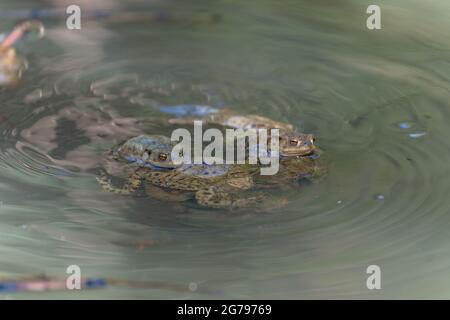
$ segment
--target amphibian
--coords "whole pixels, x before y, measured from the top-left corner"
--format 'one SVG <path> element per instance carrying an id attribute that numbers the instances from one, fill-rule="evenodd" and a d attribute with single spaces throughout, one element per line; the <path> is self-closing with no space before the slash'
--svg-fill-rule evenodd
<path id="1" fill-rule="evenodd" d="M 167 121 L 172 124 L 192 124 L 195 120 L 199 120 L 207 124 L 219 125 L 224 127 L 236 129 L 241 129 L 245 130 L 250 129 L 279 129 L 279 145 L 280 155 L 284 157 L 311 155 L 317 147 L 314 145 L 315 139 L 314 135 L 296 132 L 291 124 L 275 121 L 269 118 L 257 115 L 237 115 L 228 109 L 223 109 L 217 112 L 211 113 L 201 118 L 185 117 L 172 118 Z"/>
<path id="2" fill-rule="evenodd" d="M 123 194 L 136 194 L 143 188 L 148 193 L 147 186 L 150 185 L 169 190 L 176 190 L 188 192 L 193 192 L 196 200 L 199 205 L 212 208 L 236 208 L 249 206 L 264 202 L 264 196 L 257 193 L 246 195 L 243 191 L 250 190 L 253 186 L 253 176 L 259 172 L 256 165 L 200 164 L 189 164 L 175 165 L 171 158 L 171 152 L 172 146 L 168 138 L 158 135 L 141 135 L 127 141 L 112 152 L 113 158 L 118 161 L 123 161 L 130 164 L 126 171 L 127 181 L 121 189 L 114 186 L 104 173 L 97 179 L 104 189 L 111 192 Z"/>

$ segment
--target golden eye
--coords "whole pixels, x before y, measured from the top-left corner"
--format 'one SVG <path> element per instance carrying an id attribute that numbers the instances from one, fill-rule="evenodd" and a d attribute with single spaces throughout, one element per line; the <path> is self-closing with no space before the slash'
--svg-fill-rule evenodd
<path id="1" fill-rule="evenodd" d="M 164 161 L 166 161 L 168 157 L 169 156 L 165 153 L 160 153 L 158 157 L 159 157 L 159 160 Z"/>
<path id="2" fill-rule="evenodd" d="M 298 139 L 292 139 L 289 141 L 291 146 L 292 144 L 294 146 L 298 144 Z"/>

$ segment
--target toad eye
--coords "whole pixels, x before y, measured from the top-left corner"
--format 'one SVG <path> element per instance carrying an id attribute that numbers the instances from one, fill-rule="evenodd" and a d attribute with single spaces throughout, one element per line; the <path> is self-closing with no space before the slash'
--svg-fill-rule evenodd
<path id="1" fill-rule="evenodd" d="M 290 139 L 289 143 L 291 144 L 289 145 L 296 146 L 297 145 L 299 141 L 297 140 L 299 139 Z"/>
<path id="2" fill-rule="evenodd" d="M 165 153 L 160 153 L 158 157 L 160 161 L 161 160 L 162 161 L 166 161 L 168 157 L 169 156 Z"/>

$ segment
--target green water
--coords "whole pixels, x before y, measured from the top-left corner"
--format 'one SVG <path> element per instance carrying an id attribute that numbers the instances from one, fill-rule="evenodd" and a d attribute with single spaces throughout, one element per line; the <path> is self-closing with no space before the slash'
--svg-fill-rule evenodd
<path id="1" fill-rule="evenodd" d="M 166 288 L 141 289 L 116 287 L 90 291 L 0 295 L 0 298 L 233 298 L 450 298 L 450 161 L 450 105 L 450 3 L 446 1 L 378 1 L 382 11 L 382 30 L 371 31 L 366 28 L 366 8 L 372 1 L 260 1 L 256 3 L 226 0 L 153 3 L 147 8 L 183 14 L 185 20 L 176 22 L 84 22 L 81 31 L 67 31 L 64 21 L 46 21 L 46 37 L 38 42 L 28 42 L 19 48 L 30 64 L 18 87 L 0 89 L 1 124 L 0 171 L 0 275 L 8 279 L 35 275 L 64 276 L 68 265 L 79 265 L 83 276 L 160 282 L 185 286 L 187 290 L 179 292 Z M 154 106 L 185 103 L 226 105 L 240 113 L 255 113 L 293 124 L 302 131 L 314 133 L 330 168 L 325 179 L 287 194 L 290 204 L 267 215 L 253 210 L 237 215 L 156 200 L 116 196 L 101 191 L 90 169 L 100 162 L 103 150 L 134 129 L 126 126 L 115 130 L 105 125 L 110 117 L 161 117 Z M 366 268 L 373 264 L 381 267 L 381 290 L 366 289 Z M 188 17 L 218 12 L 223 18 L 216 23 L 192 23 Z M 43 3 L 3 1 L 0 10 L 39 7 Z M 10 30 L 16 20 L 0 20 L 0 30 Z M 73 120 L 51 127 L 62 115 L 71 115 Z M 148 123 L 147 132 L 164 130 L 157 123 Z M 202 292 L 201 288 L 216 290 L 220 295 Z M 101 138 L 89 141 L 89 135 L 100 133 Z"/>

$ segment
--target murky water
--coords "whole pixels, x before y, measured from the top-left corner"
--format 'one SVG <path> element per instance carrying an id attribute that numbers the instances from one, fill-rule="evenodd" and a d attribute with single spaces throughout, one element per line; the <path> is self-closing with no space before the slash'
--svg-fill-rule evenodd
<path id="1" fill-rule="evenodd" d="M 259 1 L 257 5 L 232 0 L 215 2 L 199 1 L 189 4 L 155 2 L 147 7 L 152 10 L 180 13 L 180 21 L 139 22 L 103 21 L 84 23 L 81 31 L 67 31 L 64 21 L 45 21 L 47 36 L 42 41 L 25 43 L 19 48 L 30 64 L 19 86 L 0 89 L 1 120 L 0 171 L 0 276 L 10 278 L 44 274 L 64 277 L 67 265 L 80 265 L 83 276 L 161 282 L 168 287 L 140 289 L 119 286 L 89 291 L 2 295 L 7 298 L 440 298 L 450 298 L 450 178 L 450 125 L 450 41 L 450 4 L 446 1 L 377 1 L 382 9 L 382 30 L 368 31 L 365 24 L 367 1 Z M 288 194 L 289 204 L 267 215 L 250 210 L 238 215 L 156 200 L 117 196 L 102 192 L 91 169 L 101 164 L 103 152 L 129 134 L 165 131 L 157 106 L 183 103 L 227 106 L 241 113 L 255 113 L 292 123 L 304 132 L 314 133 L 329 165 L 329 174 L 322 180 Z M 382 290 L 371 291 L 366 288 L 367 266 L 379 265 L 382 273 Z M 195 16 L 220 13 L 222 20 L 197 22 Z M 128 121 L 130 117 L 152 118 L 143 128 Z M 10 30 L 16 20 L 0 20 L 0 30 Z M 0 9 L 18 9 L 16 2 L 2 3 Z M 20 8 L 37 7 L 35 2 L 23 1 Z M 173 291 L 171 284 L 184 286 L 187 290 Z M 122 119 L 120 124 L 110 125 L 113 118 Z"/>

